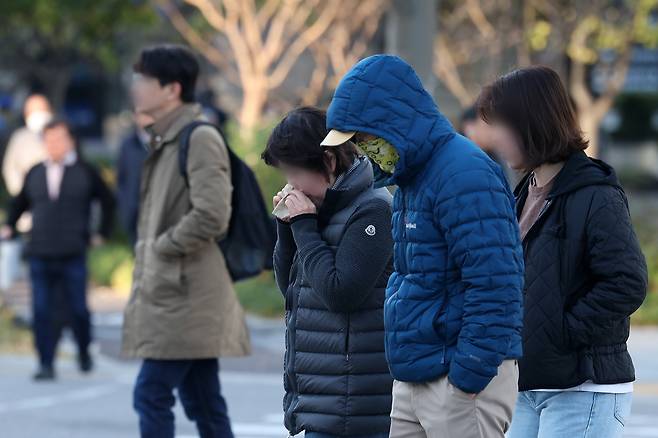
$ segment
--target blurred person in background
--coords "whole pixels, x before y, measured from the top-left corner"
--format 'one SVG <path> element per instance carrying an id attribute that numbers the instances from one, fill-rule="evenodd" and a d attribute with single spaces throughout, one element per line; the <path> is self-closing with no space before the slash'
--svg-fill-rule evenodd
<path id="1" fill-rule="evenodd" d="M 62 119 L 52 119 L 42 130 L 47 159 L 32 168 L 27 174 L 21 190 L 11 203 L 7 221 L 1 232 L 3 238 L 9 238 L 15 234 L 17 222 L 26 210 L 32 213 L 33 222 L 27 249 L 32 287 L 33 327 L 35 342 L 39 356 L 39 369 L 33 377 L 37 380 L 51 380 L 55 378 L 54 362 L 56 354 L 58 335 L 54 322 L 56 309 L 55 298 L 57 292 L 62 291 L 71 316 L 72 327 L 78 349 L 78 362 L 80 370 L 86 373 L 92 370 L 93 364 L 89 349 L 91 338 L 90 315 L 86 301 L 87 279 L 86 250 L 90 240 L 96 245 L 110 236 L 114 211 L 114 197 L 95 169 L 81 158 L 76 149 L 76 141 L 68 123 Z M 90 239 L 90 213 L 93 201 L 99 201 L 102 208 L 100 234 Z"/>
<path id="2" fill-rule="evenodd" d="M 633 362 L 627 348 L 631 315 L 643 302 L 647 289 L 647 266 L 632 225 L 626 197 L 613 168 L 604 162 L 587 156 L 584 151 L 588 145 L 576 120 L 575 112 L 558 74 L 548 67 L 536 66 L 513 71 L 484 88 L 478 100 L 478 113 L 490 124 L 492 144 L 512 168 L 527 173 L 515 190 L 517 201 L 516 209 L 524 250 L 525 272 L 523 356 L 519 361 L 519 394 L 508 438 L 575 437 L 620 438 L 630 414 L 635 376 Z"/>
<path id="3" fill-rule="evenodd" d="M 40 94 L 34 94 L 27 98 L 24 105 L 24 114 L 25 126 L 20 128 L 13 133 L 5 151 L 2 168 L 3 176 L 7 190 L 11 196 L 16 196 L 21 191 L 26 175 L 31 168 L 45 159 L 46 155 L 41 134 L 44 127 L 53 117 L 51 106 L 47 98 Z"/>
<path id="4" fill-rule="evenodd" d="M 145 127 L 153 123 L 151 117 L 142 113 L 135 113 L 133 117 L 135 128 L 121 143 L 117 165 L 117 195 L 119 215 L 122 225 L 128 236 L 132 246 L 137 242 L 137 222 L 139 209 L 141 176 L 143 164 L 147 156 L 150 137 Z"/>
<path id="5" fill-rule="evenodd" d="M 461 116 L 459 122 L 459 132 L 479 146 L 493 160 L 502 168 L 505 173 L 507 180 L 511 187 L 515 186 L 519 179 L 517 175 L 500 157 L 493 147 L 491 141 L 490 126 L 478 115 L 476 106 L 471 106 L 464 111 Z"/>
<path id="6" fill-rule="evenodd" d="M 304 431 L 307 438 L 359 437 L 387 438 L 390 424 L 392 379 L 385 359 L 383 309 L 387 280 L 392 270 L 391 195 L 385 188 L 374 189 L 372 165 L 366 157 L 358 157 L 356 147 L 350 140 L 327 148 L 320 145 L 327 133 L 325 111 L 307 107 L 293 110 L 273 129 L 263 156 L 266 163 L 280 169 L 293 189 L 287 197 L 281 192 L 272 199 L 275 206 L 283 201 L 288 211 L 278 222 L 278 233 L 274 261 L 277 284 L 285 299 L 287 336 L 284 369 L 285 396 L 284 401 L 285 425 L 292 436 Z"/>
<path id="7" fill-rule="evenodd" d="M 226 133 L 226 130 L 229 119 L 229 115 L 218 105 L 215 93 L 212 89 L 208 88 L 198 93 L 197 100 L 202 107 L 202 111 L 204 115 L 208 120 L 211 123 L 218 127 L 222 132 Z"/>
<path id="8" fill-rule="evenodd" d="M 41 135 L 43 127 L 52 119 L 53 115 L 50 103 L 44 95 L 38 94 L 32 94 L 26 99 L 23 109 L 24 126 L 16 130 L 11 136 L 4 153 L 2 168 L 2 173 L 6 188 L 11 197 L 17 196 L 21 190 L 27 173 L 35 165 L 47 158 Z M 9 287 L 17 277 L 20 270 L 20 262 L 22 247 L 21 241 L 18 234 L 11 240 L 3 241 L 0 247 L 0 288 L 5 289 Z M 28 212 L 22 216 L 17 224 L 18 233 L 27 233 L 31 228 L 31 219 Z"/>
<path id="9" fill-rule="evenodd" d="M 143 50 L 134 66 L 132 95 L 135 111 L 149 115 L 154 123 L 147 128 L 150 135 L 149 152 L 143 167 L 132 292 L 124 314 L 123 355 L 143 359 L 133 393 L 134 407 L 139 416 L 140 436 L 147 438 L 174 438 L 175 420 L 172 410 L 177 392 L 186 414 L 196 425 L 201 438 L 229 438 L 233 437 L 226 402 L 221 393 L 218 357 L 247 355 L 250 351 L 250 340 L 243 311 L 235 293 L 223 254 L 215 240 L 228 232 L 231 213 L 231 169 L 226 144 L 216 128 L 205 126 L 197 127 L 190 133 L 186 180 L 179 170 L 179 134 L 192 122 L 204 120 L 200 106 L 194 100 L 199 64 L 194 54 L 184 46 L 162 45 Z"/>

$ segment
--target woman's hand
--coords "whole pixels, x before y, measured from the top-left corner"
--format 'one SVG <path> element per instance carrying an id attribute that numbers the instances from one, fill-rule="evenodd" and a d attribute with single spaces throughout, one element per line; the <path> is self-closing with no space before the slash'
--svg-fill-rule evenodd
<path id="1" fill-rule="evenodd" d="M 289 211 L 289 217 L 293 218 L 300 215 L 307 214 L 317 214 L 317 209 L 314 203 L 302 192 L 297 190 L 293 190 L 288 196 L 285 201 L 285 204 Z"/>
<path id="2" fill-rule="evenodd" d="M 280 190 L 273 198 L 273 208 L 277 208 L 275 207 L 284 199 L 286 195 L 283 190 Z"/>
<path id="3" fill-rule="evenodd" d="M 286 193 L 283 189 L 277 193 L 273 198 L 273 208 L 276 209 L 276 208 L 283 199 L 288 195 Z M 289 216 L 283 217 L 279 217 L 277 216 L 279 220 L 284 221 L 282 222 L 287 222 L 291 221 Z"/>

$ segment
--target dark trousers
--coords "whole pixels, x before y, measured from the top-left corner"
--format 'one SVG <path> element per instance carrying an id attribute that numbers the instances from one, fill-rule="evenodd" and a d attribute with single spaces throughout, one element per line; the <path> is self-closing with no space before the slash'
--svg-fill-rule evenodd
<path id="1" fill-rule="evenodd" d="M 61 310 L 58 294 L 62 295 L 71 320 L 71 325 L 80 354 L 87 354 L 91 339 L 90 314 L 87 306 L 86 295 L 87 278 L 86 257 L 81 255 L 72 257 L 60 258 L 52 258 L 30 257 L 29 262 L 32 287 L 33 328 L 36 347 L 39 355 L 40 361 L 43 366 L 53 366 L 59 334 L 58 320 L 62 317 L 56 313 Z"/>
<path id="2" fill-rule="evenodd" d="M 179 397 L 188 418 L 196 423 L 200 438 L 233 438 L 227 411 L 227 405 L 221 394 L 218 372 L 219 368 L 218 359 L 180 360 L 157 360 L 145 359 L 143 363 L 137 379 L 134 391 L 134 407 L 139 416 L 141 438 L 174 438 L 174 415 L 172 411 L 175 401 L 173 391 L 177 388 Z"/>

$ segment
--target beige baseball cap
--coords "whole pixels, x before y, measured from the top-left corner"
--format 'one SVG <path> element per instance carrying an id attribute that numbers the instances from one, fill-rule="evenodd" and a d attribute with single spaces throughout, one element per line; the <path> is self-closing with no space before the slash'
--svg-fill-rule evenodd
<path id="1" fill-rule="evenodd" d="M 340 131 L 332 129 L 327 135 L 321 143 L 321 146 L 338 146 L 346 142 L 352 138 L 356 133 L 355 131 L 345 132 Z"/>

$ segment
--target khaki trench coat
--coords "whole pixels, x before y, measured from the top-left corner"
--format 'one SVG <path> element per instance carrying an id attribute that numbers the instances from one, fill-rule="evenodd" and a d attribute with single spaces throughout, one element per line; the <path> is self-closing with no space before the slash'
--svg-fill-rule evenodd
<path id="1" fill-rule="evenodd" d="M 142 177 L 136 255 L 131 296 L 125 310 L 123 333 L 123 352 L 125 356 L 155 359 L 196 359 L 226 356 L 242 356 L 250 353 L 250 343 L 243 310 L 236 296 L 222 253 L 214 240 L 227 233 L 231 210 L 231 184 L 229 159 L 225 143 L 217 131 L 210 127 L 198 127 L 191 136 L 188 159 L 189 190 L 178 169 L 178 134 L 191 120 L 202 119 L 200 107 L 194 104 L 186 104 L 176 109 L 150 127 L 152 137 L 150 153 L 145 162 Z"/>

